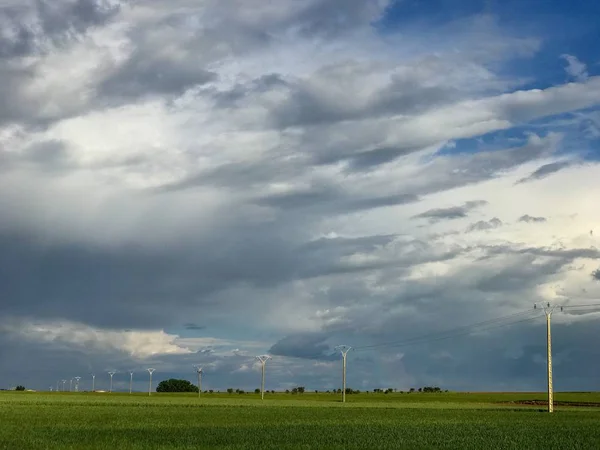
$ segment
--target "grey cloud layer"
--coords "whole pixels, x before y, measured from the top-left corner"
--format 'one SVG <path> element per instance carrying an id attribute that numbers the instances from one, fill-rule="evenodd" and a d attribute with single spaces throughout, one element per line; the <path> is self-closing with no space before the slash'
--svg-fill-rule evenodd
<path id="1" fill-rule="evenodd" d="M 479 221 L 470 225 L 466 231 L 483 231 L 495 229 L 501 227 L 503 224 L 501 220 L 497 218 L 493 218 L 488 221 Z"/>
<path id="2" fill-rule="evenodd" d="M 528 215 L 523 215 L 525 216 L 521 216 L 518 220 L 519 222 L 530 223 L 542 223 L 547 222 L 547 219 L 543 217 L 536 217 Z"/>
<path id="3" fill-rule="evenodd" d="M 74 321 L 108 330 L 168 329 L 189 337 L 235 334 L 237 341 L 259 340 L 278 360 L 269 372 L 276 387 L 304 383 L 318 389 L 337 387 L 339 355 L 332 353 L 336 344 L 364 345 L 439 331 L 442 323 L 463 324 L 521 310 L 540 294 L 535 290 L 583 260 L 598 260 L 598 252 L 591 247 L 551 248 L 510 242 L 510 226 L 494 216 L 493 204 L 477 194 L 436 202 L 436 194 L 500 178 L 526 164 L 542 164 L 527 181 L 573 169 L 567 162 L 546 163 L 561 148 L 561 134 L 528 135 L 500 148 L 478 147 L 474 153 L 453 153 L 450 144 L 542 117 L 600 103 L 600 79 L 534 91 L 511 92 L 518 83 L 491 72 L 530 42 L 461 22 L 466 31 L 455 38 L 446 28 L 439 40 L 456 42 L 462 52 L 414 45 L 416 56 L 399 54 L 425 35 L 388 36 L 388 44 L 372 28 L 391 2 L 366 0 L 248 1 L 152 0 L 135 4 L 83 0 L 31 3 L 32 7 L 11 7 L 0 13 L 16 33 L 0 40 L 0 127 L 0 164 L 0 275 L 2 316 L 34 321 Z M 356 356 L 350 381 L 353 387 L 408 387 L 429 382 L 451 388 L 496 387 L 513 380 L 513 387 L 534 388 L 544 381 L 535 359 L 543 354 L 543 324 L 511 333 L 417 348 L 389 349 Z M 42 343 L 25 342 L 6 329 L 0 332 L 0 373 L 17 382 L 36 384 L 73 374 L 157 365 L 162 376 L 190 374 L 191 363 L 204 363 L 208 386 L 251 388 L 259 378 L 249 350 L 221 354 L 210 347 L 192 354 L 160 355 L 141 361 L 123 352 L 103 352 L 90 342 L 75 348 L 60 340 Z M 414 234 L 421 223 L 409 217 L 450 226 L 456 221 L 471 234 L 463 240 Z M 578 339 L 593 336 L 592 327 L 584 324 L 579 335 L 569 329 L 557 349 L 569 363 L 581 363 L 584 354 L 567 351 Z M 40 82 L 84 59 L 95 69 L 31 91 Z M 11 367 L 26 367 L 34 358 L 43 369 L 29 377 Z M 580 386 L 582 378 L 565 372 L 565 386 Z M 477 240 L 488 234 L 504 244 L 489 245 Z M 523 215 L 519 222 L 542 223 L 546 218 Z M 153 127 L 126 128 L 129 122 L 150 123 Z M 494 359 L 491 351 L 502 351 L 499 341 L 511 349 Z M 478 43 L 464 38 L 477 31 Z M 487 221 L 470 216 L 485 211 Z M 100 129 L 97 139 L 84 137 Z"/>
<path id="4" fill-rule="evenodd" d="M 428 219 L 430 223 L 435 223 L 441 220 L 449 220 L 465 218 L 467 217 L 469 212 L 475 209 L 486 205 L 488 201 L 480 200 L 475 201 L 469 201 L 462 205 L 453 207 L 433 209 L 414 216 L 413 219 Z"/>
<path id="5" fill-rule="evenodd" d="M 85 32 L 88 28 L 104 24 L 117 14 L 120 9 L 119 3 L 105 0 L 37 0 L 29 2 L 15 2 L 0 9 L 0 23 L 5 31 L 0 38 L 0 58 L 11 58 L 27 56 L 32 54 L 45 53 L 51 50 L 49 44 L 59 46 L 67 44 L 75 38 L 77 34 Z"/>
<path id="6" fill-rule="evenodd" d="M 557 162 L 544 165 L 539 168 L 527 177 L 520 180 L 519 183 L 527 182 L 532 181 L 543 179 L 552 174 L 569 167 L 573 164 L 567 160 L 562 162 Z"/>

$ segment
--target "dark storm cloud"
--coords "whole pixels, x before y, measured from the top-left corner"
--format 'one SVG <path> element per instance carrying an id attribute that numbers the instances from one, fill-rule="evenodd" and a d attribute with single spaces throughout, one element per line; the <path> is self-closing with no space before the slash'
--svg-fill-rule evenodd
<path id="1" fill-rule="evenodd" d="M 562 162 L 557 162 L 544 165 L 539 168 L 530 175 L 518 181 L 518 183 L 523 183 L 542 179 L 552 174 L 564 169 L 572 166 L 574 164 L 571 162 L 566 161 Z"/>
<path id="2" fill-rule="evenodd" d="M 543 217 L 537 217 L 531 216 L 527 214 L 522 216 L 518 219 L 518 222 L 529 223 L 542 223 L 547 222 L 547 219 Z"/>
<path id="3" fill-rule="evenodd" d="M 424 344 L 410 346 L 404 349 L 403 363 L 414 375 L 418 386 L 436 384 L 444 388 L 464 390 L 544 391 L 546 379 L 546 356 L 545 327 L 543 318 L 540 314 L 537 320 L 506 326 L 492 331 Z M 585 363 L 590 354 L 598 354 L 592 343 L 597 335 L 593 321 L 583 322 L 575 325 L 564 325 L 555 318 L 553 334 L 553 349 L 554 355 L 553 362 L 555 389 L 562 391 L 575 390 L 595 390 L 600 385 L 594 374 L 598 368 L 594 362 L 592 368 Z M 465 378 L 465 372 L 470 374 Z"/>
<path id="4" fill-rule="evenodd" d="M 283 241 L 278 244 L 275 235 L 262 238 L 255 234 L 251 240 L 238 235 L 227 250 L 217 243 L 221 239 L 214 235 L 214 243 L 206 242 L 189 243 L 186 249 L 173 248 L 156 251 L 150 251 L 135 247 L 126 247 L 110 249 L 70 244 L 58 244 L 47 247 L 28 238 L 11 235 L 0 237 L 0 281 L 3 285 L 6 298 L 2 305 L 4 312 L 19 315 L 27 315 L 34 311 L 38 317 L 63 317 L 103 327 L 161 327 L 177 324 L 185 315 L 186 308 L 193 308 L 204 302 L 208 302 L 211 294 L 240 283 L 255 285 L 272 286 L 289 279 L 294 271 L 298 270 L 293 261 L 290 245 Z"/>
<path id="5" fill-rule="evenodd" d="M 150 250 L 135 246 L 124 246 L 109 248 L 77 244 L 56 243 L 49 245 L 22 234 L 0 234 L 0 279 L 5 295 L 2 308 L 7 315 L 26 316 L 35 311 L 36 317 L 45 318 L 61 317 L 101 327 L 161 327 L 176 326 L 186 319 L 187 313 L 203 305 L 206 311 L 217 311 L 221 306 L 215 302 L 214 296 L 230 288 L 244 286 L 250 289 L 269 289 L 291 281 L 333 274 L 359 273 L 390 264 L 385 260 L 352 265 L 340 259 L 356 254 L 367 253 L 392 241 L 393 236 L 378 236 L 306 244 L 301 233 L 294 234 L 293 227 L 276 228 L 243 224 L 238 227 L 225 227 L 206 240 L 191 241 L 182 246 Z M 443 258 L 447 256 L 420 255 L 421 258 Z"/>
<path id="6" fill-rule="evenodd" d="M 335 360 L 339 359 L 339 355 L 334 353 L 328 344 L 325 343 L 328 337 L 320 333 L 307 333 L 289 336 L 280 340 L 270 348 L 269 353 L 276 355 L 308 359 L 321 360 Z"/>
<path id="7" fill-rule="evenodd" d="M 503 224 L 501 220 L 497 218 L 493 218 L 488 221 L 479 221 L 470 225 L 467 229 L 467 232 L 479 231 L 483 231 L 495 229 L 501 227 Z"/>
<path id="8" fill-rule="evenodd" d="M 466 218 L 471 211 L 482 206 L 486 206 L 488 202 L 483 200 L 479 200 L 477 201 L 470 201 L 460 206 L 445 208 L 440 208 L 432 209 L 412 217 L 414 219 L 428 219 L 432 224 L 443 220 L 450 220 Z"/>
<path id="9" fill-rule="evenodd" d="M 591 275 L 594 280 L 600 281 L 600 269 L 598 269 L 593 272 L 592 273 Z"/>
<path id="10" fill-rule="evenodd" d="M 203 331 L 203 326 L 189 321 L 199 317 L 202 324 L 227 314 L 220 333 L 239 333 L 250 340 L 252 333 L 272 332 L 252 325 L 287 301 L 293 306 L 280 314 L 294 315 L 293 303 L 304 299 L 279 294 L 291 285 L 314 300 L 302 314 L 325 310 L 332 318 L 321 326 L 324 332 L 272 336 L 272 354 L 328 363 L 335 359 L 328 336 L 353 337 L 356 342 L 427 333 L 446 323 L 460 324 L 469 317 L 486 319 L 535 296 L 535 289 L 577 258 L 595 258 L 599 255 L 591 249 L 559 250 L 515 247 L 493 248 L 444 245 L 394 234 L 313 240 L 326 228 L 318 225 L 334 215 L 417 202 L 420 196 L 490 179 L 519 165 L 553 154 L 553 139 L 535 139 L 519 148 L 435 157 L 401 187 L 367 189 L 350 194 L 333 180 L 315 182 L 311 188 L 282 194 L 258 195 L 271 180 L 299 181 L 317 165 L 344 163 L 346 177 L 358 176 L 432 144 L 432 137 L 396 144 L 381 144 L 381 130 L 371 131 L 356 120 L 356 143 L 352 135 L 340 144 L 340 122 L 401 114 L 413 115 L 457 99 L 454 89 L 424 86 L 414 74 L 393 77 L 361 107 L 351 108 L 344 102 L 333 104 L 310 88 L 310 80 L 296 80 L 273 72 L 222 92 L 213 87 L 215 61 L 222 57 L 233 59 L 255 48 L 267 53 L 279 30 L 291 29 L 294 35 L 331 38 L 376 20 L 382 8 L 369 1 L 311 0 L 290 16 L 282 6 L 282 19 L 252 13 L 267 2 L 204 2 L 209 18 L 213 8 L 222 11 L 224 20 L 194 25 L 194 1 L 148 2 L 165 8 L 142 29 L 127 25 L 132 52 L 128 60 L 99 85 L 97 102 L 128 102 L 155 95 L 168 98 L 200 85 L 199 95 L 223 109 L 260 105 L 261 94 L 288 93 L 287 101 L 271 113 L 271 127 L 306 126 L 307 141 L 289 141 L 295 159 L 269 153 L 258 162 L 236 161 L 200 174 L 193 174 L 153 195 L 170 195 L 174 203 L 195 192 L 173 192 L 205 185 L 218 187 L 218 196 L 241 193 L 258 196 L 257 204 L 273 208 L 263 217 L 235 215 L 236 206 L 205 235 L 182 233 L 176 244 L 154 245 L 155 224 L 159 221 L 170 234 L 177 234 L 176 219 L 151 204 L 137 219 L 135 232 L 153 245 L 129 245 L 113 242 L 99 215 L 106 214 L 117 229 L 130 220 L 122 210 L 97 209 L 70 217 L 60 209 L 67 198 L 40 199 L 53 204 L 52 212 L 93 230 L 83 238 L 25 223 L 16 236 L 0 228 L 0 277 L 2 314 L 43 319 L 63 318 L 110 329 L 158 329 L 182 327 L 190 331 Z M 545 375 L 536 371 L 535 355 L 544 355 L 543 325 L 538 326 L 540 341 L 532 344 L 525 327 L 489 337 L 403 349 L 405 368 L 380 362 L 377 352 L 355 358 L 349 380 L 354 388 L 377 383 L 414 383 L 466 388 L 497 386 L 508 379 L 512 387 L 532 386 Z M 15 382 L 34 359 L 45 371 L 25 380 L 25 384 L 99 371 L 118 369 L 117 383 L 124 383 L 123 370 L 141 365 L 122 351 L 114 355 L 95 355 L 93 346 L 69 351 L 60 339 L 47 344 L 10 341 L 0 332 L 0 382 L 7 373 Z M 254 386 L 261 381 L 252 357 L 215 355 L 209 348 L 191 355 L 157 356 L 147 362 L 158 367 L 157 377 L 193 376 L 191 364 L 206 363 L 207 383 L 220 388 Z M 67 32 L 49 22 L 41 30 L 56 47 L 92 26 L 110 21 L 118 9 L 101 16 L 98 2 L 59 3 L 45 2 L 35 4 L 64 10 Z M 18 88 L 33 72 L 0 64 L 0 119 L 35 121 L 37 105 L 24 105 Z M 9 163 L 57 171 L 70 167 L 70 149 L 53 140 L 30 147 Z M 339 384 L 339 370 L 314 374 L 312 368 L 286 373 L 288 361 L 268 369 L 274 383 L 295 383 L 320 388 Z M 481 200 L 456 207 L 431 210 L 417 216 L 434 221 L 468 217 L 471 210 L 487 203 Z M 35 37 L 24 35 L 17 46 L 0 45 L 7 56 L 32 55 L 44 51 Z M 451 260 L 461 255 L 449 274 L 430 276 L 417 265 Z M 329 73 L 319 73 L 327 87 L 344 80 L 331 68 Z M 518 356 L 499 355 L 508 339 L 522 351 Z M 502 224 L 496 218 L 471 225 L 474 230 L 492 229 Z M 163 44 L 177 50 L 171 60 L 157 51 Z M 199 196 L 179 207 L 193 209 L 204 200 Z M 574 355 L 572 364 L 586 364 L 583 355 Z M 436 353 L 446 350 L 452 358 L 437 358 Z M 468 265 L 463 259 L 487 256 Z M 576 373 L 571 371 L 568 380 L 576 386 Z M 578 345 L 575 337 L 563 347 Z"/>

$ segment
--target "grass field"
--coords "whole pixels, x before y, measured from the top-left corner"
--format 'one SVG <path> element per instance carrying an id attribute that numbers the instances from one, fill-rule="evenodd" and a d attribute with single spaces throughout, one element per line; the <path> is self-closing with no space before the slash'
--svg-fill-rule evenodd
<path id="1" fill-rule="evenodd" d="M 255 394 L 207 394 L 200 400 L 194 395 L 157 395 L 38 393 L 1 392 L 0 397 L 0 448 L 13 450 L 40 449 L 126 449 L 271 448 L 276 449 L 299 448 L 360 448 L 383 449 L 389 448 L 500 449 L 516 448 L 535 449 L 592 449 L 600 447 L 600 408 L 596 406 L 557 406 L 555 415 L 546 414 L 542 406 L 521 405 L 522 401 L 544 401 L 544 394 L 506 393 L 444 394 L 370 394 L 348 395 L 348 403 L 340 404 L 338 396 L 326 394 L 307 394 L 301 395 L 269 394 L 263 403 Z M 600 394 L 594 393 L 556 394 L 557 402 L 600 404 Z"/>

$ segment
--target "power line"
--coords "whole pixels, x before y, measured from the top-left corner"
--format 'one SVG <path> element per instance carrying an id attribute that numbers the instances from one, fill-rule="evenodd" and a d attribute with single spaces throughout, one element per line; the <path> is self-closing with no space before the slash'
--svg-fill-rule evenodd
<path id="1" fill-rule="evenodd" d="M 514 319 L 529 314 L 535 310 L 529 309 L 520 312 L 507 315 L 472 324 L 462 326 L 444 331 L 418 336 L 412 338 L 364 346 L 355 348 L 355 351 L 360 351 L 382 347 L 390 347 L 399 345 L 403 345 L 424 340 L 452 337 L 458 332 L 466 331 L 465 334 L 469 334 L 476 329 L 505 321 L 510 319 Z"/>
<path id="2" fill-rule="evenodd" d="M 572 305 L 563 305 L 562 307 L 563 309 L 572 308 L 585 308 L 596 307 L 600 307 L 600 303 L 596 303 L 594 304 L 590 304 Z"/>
<path id="3" fill-rule="evenodd" d="M 538 320 L 541 316 L 533 317 L 511 322 L 478 329 L 478 328 L 473 329 L 464 331 L 457 333 L 444 336 L 434 337 L 430 339 L 412 340 L 398 343 L 393 345 L 389 345 L 388 348 L 392 348 L 401 347 L 409 345 L 425 344 L 427 343 L 436 342 L 448 339 L 465 336 L 469 335 L 475 331 L 486 331 L 511 326 L 516 324 Z"/>

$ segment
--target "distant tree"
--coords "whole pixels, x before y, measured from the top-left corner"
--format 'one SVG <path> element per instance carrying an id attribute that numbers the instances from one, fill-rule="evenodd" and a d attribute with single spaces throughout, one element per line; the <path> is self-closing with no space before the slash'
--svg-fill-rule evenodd
<path id="1" fill-rule="evenodd" d="M 416 390 L 414 388 L 410 388 L 409 393 L 412 393 Z"/>
<path id="2" fill-rule="evenodd" d="M 298 392 L 298 388 L 296 387 L 294 387 L 291 392 L 293 394 L 297 394 Z"/>
<path id="3" fill-rule="evenodd" d="M 341 388 L 338 388 L 336 392 L 339 394 L 343 393 L 342 392 Z"/>
<path id="4" fill-rule="evenodd" d="M 317 390 L 315 390 L 315 394 L 316 394 L 320 391 Z"/>
<path id="5" fill-rule="evenodd" d="M 300 394 L 304 394 L 305 392 L 305 387 L 303 386 L 298 386 L 297 388 L 297 392 Z"/>
<path id="6" fill-rule="evenodd" d="M 418 392 L 422 392 L 422 388 L 418 388 Z"/>
<path id="7" fill-rule="evenodd" d="M 285 392 L 287 394 L 291 393 L 290 392 L 289 389 L 286 389 Z"/>
<path id="8" fill-rule="evenodd" d="M 351 388 L 346 388 L 345 392 L 347 393 L 345 394 L 353 394 L 354 392 L 355 391 Z"/>
<path id="9" fill-rule="evenodd" d="M 187 380 L 177 379 L 164 380 L 159 383 L 156 389 L 157 392 L 198 392 L 198 387 Z"/>
<path id="10" fill-rule="evenodd" d="M 244 394 L 245 392 L 244 390 L 240 389 L 237 390 L 238 394 Z"/>
<path id="11" fill-rule="evenodd" d="M 24 391 L 27 389 L 24 386 L 20 385 L 19 385 L 14 389 L 17 391 Z"/>
<path id="12" fill-rule="evenodd" d="M 228 388 L 227 391 L 227 393 L 232 394 L 234 391 L 234 389 L 232 388 Z"/>
<path id="13" fill-rule="evenodd" d="M 439 387 L 435 386 L 425 386 L 427 387 L 423 387 L 422 391 L 426 393 L 434 393 L 441 392 L 441 390 Z"/>
<path id="14" fill-rule="evenodd" d="M 214 390 L 210 389 L 212 390 L 209 390 L 210 395 L 211 394 L 214 393 Z"/>
<path id="15" fill-rule="evenodd" d="M 256 393 L 254 394 L 260 394 L 261 390 L 258 388 L 256 388 L 254 392 Z"/>

